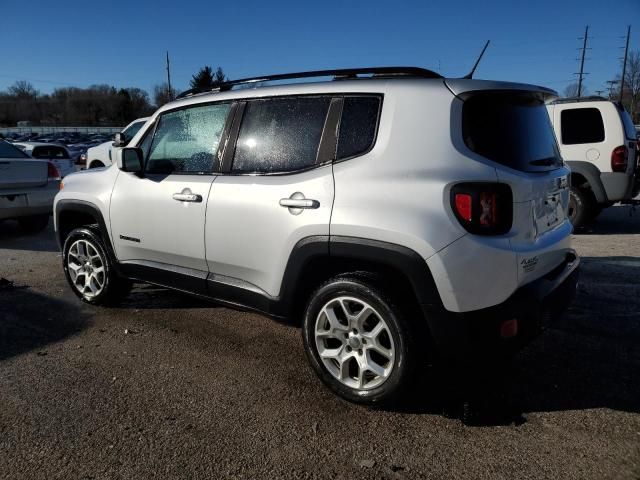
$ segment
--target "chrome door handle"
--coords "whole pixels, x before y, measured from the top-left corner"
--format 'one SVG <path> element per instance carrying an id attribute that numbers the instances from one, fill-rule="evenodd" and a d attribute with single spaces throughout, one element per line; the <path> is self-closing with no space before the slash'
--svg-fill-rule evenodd
<path id="1" fill-rule="evenodd" d="M 309 199 L 300 199 L 288 198 L 284 198 L 279 201 L 280 206 L 291 208 L 311 209 L 315 209 L 319 208 L 320 204 L 317 200 Z"/>
<path id="2" fill-rule="evenodd" d="M 198 203 L 202 202 L 202 196 L 198 194 L 194 194 L 189 191 L 184 191 L 180 193 L 174 193 L 172 197 L 175 200 L 183 202 L 193 202 Z"/>

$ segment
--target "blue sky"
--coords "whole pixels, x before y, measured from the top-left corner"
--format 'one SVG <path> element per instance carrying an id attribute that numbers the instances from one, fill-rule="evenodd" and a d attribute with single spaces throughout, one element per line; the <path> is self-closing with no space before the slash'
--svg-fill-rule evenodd
<path id="1" fill-rule="evenodd" d="M 627 25 L 632 24 L 630 49 L 640 49 L 640 0 L 595 1 L 475 1 L 441 2 L 393 0 L 345 1 L 258 1 L 248 0 L 221 2 L 194 0 L 185 3 L 161 1 L 52 1 L 4 2 L 0 11 L 0 43 L 2 50 L 0 73 L 0 90 L 23 78 L 45 93 L 61 86 L 86 86 L 100 82 L 121 87 L 136 86 L 150 91 L 165 79 L 164 51 L 169 50 L 172 63 L 172 82 L 179 90 L 188 88 L 189 78 L 203 65 L 221 66 L 231 78 L 291 71 L 359 66 L 414 65 L 435 69 L 447 76 L 460 76 L 468 72 L 486 39 L 492 40 L 475 77 L 526 82 L 548 86 L 561 92 L 574 79 L 579 67 L 579 49 L 585 25 L 590 25 L 586 85 L 592 94 L 618 73 Z"/>

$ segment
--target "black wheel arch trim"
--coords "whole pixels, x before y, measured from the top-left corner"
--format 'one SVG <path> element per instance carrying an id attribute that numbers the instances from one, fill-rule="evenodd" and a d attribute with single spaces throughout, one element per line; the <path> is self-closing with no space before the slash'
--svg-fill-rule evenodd
<path id="1" fill-rule="evenodd" d="M 584 177 L 587 181 L 593 192 L 597 202 L 600 204 L 608 202 L 608 197 L 601 179 L 601 172 L 595 165 L 586 161 L 572 161 L 570 160 L 565 162 L 570 168 L 572 174 L 578 174 Z"/>
<path id="2" fill-rule="evenodd" d="M 100 210 L 96 205 L 88 201 L 72 199 L 63 199 L 57 202 L 54 213 L 55 217 L 56 233 L 55 231 L 56 240 L 61 251 L 63 250 L 65 240 L 61 226 L 60 218 L 62 213 L 67 212 L 77 212 L 90 215 L 96 220 L 102 238 L 114 269 L 120 274 L 120 270 L 106 223 Z"/>

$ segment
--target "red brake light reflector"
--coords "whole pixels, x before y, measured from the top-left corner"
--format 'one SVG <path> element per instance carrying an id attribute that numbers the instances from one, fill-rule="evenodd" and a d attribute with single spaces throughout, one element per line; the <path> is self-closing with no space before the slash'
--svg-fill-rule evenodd
<path id="1" fill-rule="evenodd" d="M 467 221 L 471 221 L 472 217 L 472 199 L 471 195 L 462 193 L 456 193 L 455 196 L 455 205 L 457 212 L 460 216 L 462 218 Z"/>
<path id="2" fill-rule="evenodd" d="M 611 158 L 611 167 L 613 172 L 625 172 L 627 168 L 628 153 L 627 148 L 623 145 L 622 145 L 615 148 L 612 153 Z"/>

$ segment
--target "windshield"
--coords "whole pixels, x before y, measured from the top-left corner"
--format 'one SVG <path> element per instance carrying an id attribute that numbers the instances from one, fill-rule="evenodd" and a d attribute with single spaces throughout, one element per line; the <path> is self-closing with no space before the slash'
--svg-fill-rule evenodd
<path id="1" fill-rule="evenodd" d="M 0 158 L 21 158 L 19 159 L 27 158 L 31 158 L 27 154 L 5 141 L 0 141 Z"/>
<path id="2" fill-rule="evenodd" d="M 146 122 L 146 120 L 142 120 L 144 121 L 139 121 L 132 124 L 121 133 L 124 135 L 126 141 L 129 142 L 137 133 Z"/>
<path id="3" fill-rule="evenodd" d="M 463 109 L 463 137 L 466 145 L 473 151 L 491 160 L 511 168 L 522 171 L 545 171 L 561 167 L 563 163 L 545 105 L 542 100 L 528 93 L 495 91 L 476 94 L 465 101 Z"/>

